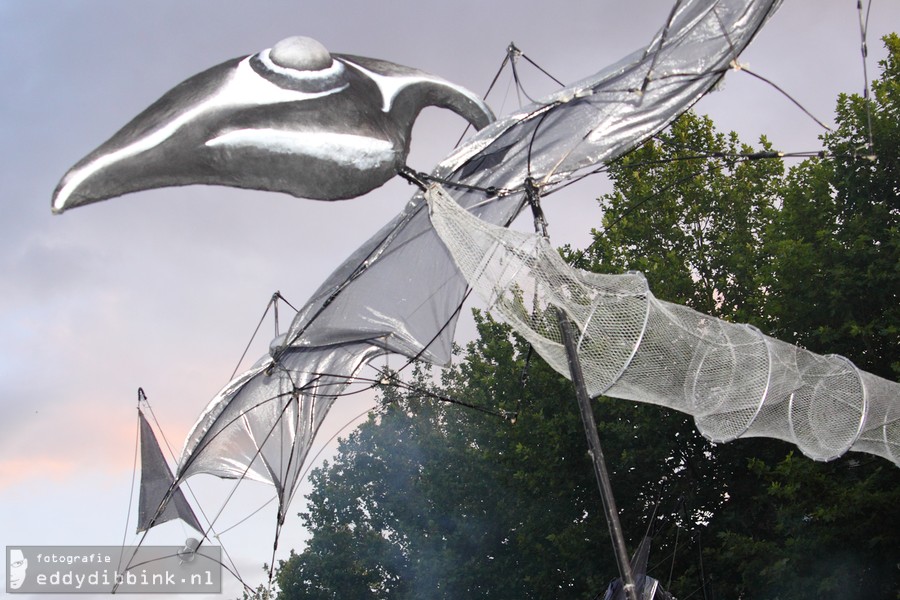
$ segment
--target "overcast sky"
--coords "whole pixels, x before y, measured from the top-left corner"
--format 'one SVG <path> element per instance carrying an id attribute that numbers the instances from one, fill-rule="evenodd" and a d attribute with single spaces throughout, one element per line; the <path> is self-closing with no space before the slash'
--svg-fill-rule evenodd
<path id="1" fill-rule="evenodd" d="M 656 0 L 437 2 L 239 2 L 228 0 L 81 1 L 57 2 L 0 0 L 0 203 L 0 545 L 120 545 L 127 514 L 136 430 L 136 389 L 143 385 L 170 442 L 177 451 L 199 412 L 229 378 L 271 294 L 277 290 L 299 306 L 340 261 L 404 206 L 413 190 L 399 179 L 363 198 L 337 203 L 306 201 L 282 195 L 214 187 L 171 188 L 136 194 L 51 216 L 50 196 L 62 173 L 166 91 L 189 76 L 232 57 L 253 53 L 291 35 L 309 35 L 333 51 L 381 58 L 427 70 L 483 94 L 512 42 L 562 82 L 583 78 L 647 43 L 669 13 L 668 3 Z M 788 0 L 741 59 L 755 71 L 780 84 L 823 121 L 831 124 L 836 94 L 864 88 L 856 0 Z M 720 89 L 699 103 L 696 110 L 711 114 L 721 129 L 734 129 L 749 143 L 765 133 L 782 151 L 817 150 L 820 128 L 772 89 L 742 73 L 729 73 Z M 601 217 L 593 199 L 605 190 L 601 181 L 587 181 L 546 203 L 553 241 L 583 246 Z M 464 127 L 461 118 L 428 108 L 414 130 L 410 166 L 426 172 L 450 151 Z M 223 540 L 248 580 L 260 582 L 262 562 L 270 560 L 272 507 Z M 869 24 L 870 76 L 883 52 L 879 37 L 900 23 L 900 2 L 875 0 Z M 517 107 L 516 95 L 502 78 L 489 102 L 499 115 Z M 226 526 L 269 497 L 267 489 L 248 488 Z M 149 544 L 178 544 L 189 531 L 169 523 L 150 535 Z M 280 558 L 301 545 L 304 533 L 293 517 L 282 535 Z M 329 432 L 365 408 L 365 400 L 352 399 L 339 406 Z M 217 498 L 231 487 L 199 483 L 209 511 L 218 510 Z M 532 95 L 549 92 L 548 82 L 532 71 L 525 84 Z M 255 359 L 274 332 L 270 324 L 252 354 Z M 240 594 L 238 583 L 227 578 L 227 598 Z M 290 514 L 303 508 L 299 497 Z"/>

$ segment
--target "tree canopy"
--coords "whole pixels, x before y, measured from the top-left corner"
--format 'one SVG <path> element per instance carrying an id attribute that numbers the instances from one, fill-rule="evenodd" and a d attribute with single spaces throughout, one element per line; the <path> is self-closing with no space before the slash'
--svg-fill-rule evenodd
<path id="1" fill-rule="evenodd" d="M 589 598 L 604 591 L 616 569 L 571 384 L 543 364 L 506 326 L 478 313 L 478 339 L 458 351 L 455 366 L 436 379 L 419 369 L 408 388 L 383 387 L 377 411 L 341 444 L 337 456 L 312 474 L 313 490 L 301 518 L 312 535 L 307 546 L 279 565 L 277 580 L 281 598 Z M 786 168 L 763 137 L 757 149 L 715 129 L 710 119 L 687 113 L 668 130 L 608 167 L 614 190 L 599 200 L 602 214 L 589 248 L 562 251 L 577 266 L 603 272 L 644 271 L 655 295 L 725 319 L 756 325 L 768 334 L 819 352 L 843 354 L 864 369 L 895 380 L 900 373 L 898 342 L 900 256 L 900 37 L 885 38 L 888 53 L 870 99 L 844 94 L 837 100 L 837 129 L 823 136 L 826 153 Z M 655 515 L 668 524 L 657 526 L 649 572 L 677 597 L 781 598 L 900 598 L 900 478 L 896 467 L 880 458 L 851 454 L 829 464 L 810 461 L 780 441 L 756 439 L 715 446 L 700 436 L 687 416 L 653 406 L 599 397 L 594 408 L 629 546 L 635 548 Z"/>

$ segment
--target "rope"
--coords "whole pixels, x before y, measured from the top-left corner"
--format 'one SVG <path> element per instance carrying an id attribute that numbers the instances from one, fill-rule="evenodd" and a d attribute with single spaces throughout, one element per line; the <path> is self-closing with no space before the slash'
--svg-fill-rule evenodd
<path id="1" fill-rule="evenodd" d="M 551 74 L 531 59 L 526 55 L 520 51 L 519 56 L 527 61 L 545 75 L 560 86 L 565 88 L 565 84 Z"/>
<path id="2" fill-rule="evenodd" d="M 646 197 L 634 204 L 616 218 L 613 222 L 599 230 L 601 233 L 605 233 L 617 225 L 628 216 L 645 204 L 650 201 L 656 199 L 662 194 L 679 185 L 701 174 L 703 170 L 699 170 L 691 173 L 668 184 L 656 193 Z"/>
<path id="3" fill-rule="evenodd" d="M 508 56 L 510 57 L 510 64 L 516 89 L 518 102 L 520 107 L 523 105 L 522 96 L 523 95 L 527 98 L 529 102 L 534 103 L 535 101 L 524 89 L 518 74 L 517 65 L 518 56 L 521 56 L 521 52 L 512 42 L 507 49 Z"/>
<path id="4" fill-rule="evenodd" d="M 502 72 L 509 60 L 509 55 L 507 52 L 498 70 L 494 76 L 486 92 L 481 98 L 486 101 L 487 96 L 491 93 Z M 462 133 L 454 146 L 454 148 L 458 147 L 468 131 L 471 127 L 471 123 L 467 123 Z"/>
<path id="5" fill-rule="evenodd" d="M 827 131 L 831 131 L 831 128 L 816 117 L 798 101 L 779 86 L 770 80 L 752 71 L 744 66 L 739 65 L 736 61 L 732 61 L 732 65 L 735 70 L 744 72 L 766 83 L 782 94 L 815 122 Z"/>
<path id="6" fill-rule="evenodd" d="M 213 524 L 210 520 L 188 482 L 184 481 L 185 486 L 199 512 L 209 525 L 209 529 L 205 532 L 201 532 L 206 539 L 209 532 L 212 532 L 214 537 L 218 540 L 224 554 L 231 564 L 234 570 L 229 569 L 229 571 L 234 573 L 240 582 L 244 583 L 238 572 L 237 565 L 220 538 L 213 528 Z M 178 460 L 173 451 L 143 389 L 139 388 L 138 394 L 139 398 L 139 405 L 142 399 L 172 459 L 177 463 Z M 157 518 L 160 516 L 160 507 L 158 507 L 157 512 L 141 539 L 138 546 L 142 545 L 144 539 Z M 169 497 L 180 484 L 173 483 L 163 500 L 164 504 Z"/>
<path id="7" fill-rule="evenodd" d="M 797 151 L 793 152 L 773 151 L 761 151 L 749 153 L 731 153 L 719 152 L 699 153 L 689 156 L 643 161 L 630 164 L 628 168 L 638 169 L 645 166 L 660 165 L 683 161 L 698 160 L 713 158 L 727 158 L 740 162 L 756 160 L 793 158 L 804 159 L 816 157 L 822 159 L 826 158 L 857 157 L 857 154 L 831 154 L 822 150 L 814 151 Z M 568 180 L 549 189 L 545 186 L 542 193 L 543 196 L 549 196 L 583 180 L 590 176 L 609 172 L 611 165 L 640 148 L 638 147 L 614 160 L 575 177 L 569 177 Z M 660 138 L 655 137 L 650 139 L 660 141 Z"/>
<path id="8" fill-rule="evenodd" d="M 499 417 L 508 421 L 515 419 L 516 415 L 508 413 L 505 410 L 500 412 L 491 410 L 487 408 L 469 403 L 455 398 L 434 392 L 430 390 L 409 384 L 396 379 L 392 374 L 384 374 L 392 384 L 396 387 L 440 401 L 461 406 L 489 415 Z"/>
<path id="9" fill-rule="evenodd" d="M 871 110 L 871 102 L 869 80 L 867 69 L 867 59 L 868 55 L 867 42 L 867 35 L 868 21 L 871 9 L 872 0 L 869 0 L 868 6 L 864 17 L 863 12 L 862 0 L 857 0 L 857 9 L 859 17 L 862 63 L 864 83 L 864 88 L 863 95 L 865 102 L 868 132 L 868 148 L 871 153 L 874 148 L 873 130 Z"/>
<path id="10" fill-rule="evenodd" d="M 275 292 L 270 299 L 261 317 L 235 367 L 229 379 L 230 380 L 234 378 L 247 354 L 268 313 L 270 308 L 275 304 L 275 317 L 276 337 L 277 335 L 278 324 L 277 307 L 277 300 L 280 296 L 280 292 Z"/>
<path id="11" fill-rule="evenodd" d="M 667 590 L 671 589 L 671 585 L 673 578 L 675 565 L 675 561 L 677 556 L 678 544 L 678 540 L 681 527 L 676 525 L 675 536 L 672 553 L 672 561 L 666 587 Z"/>
<path id="12" fill-rule="evenodd" d="M 495 197 L 508 195 L 509 190 L 499 190 L 494 187 L 488 187 L 486 188 L 463 183 L 458 181 L 442 178 L 423 172 L 418 172 L 405 165 L 398 169 L 397 174 L 411 184 L 417 187 L 422 191 L 425 191 L 427 187 L 427 182 L 435 182 L 448 187 L 452 187 L 469 191 L 479 192 L 488 197 Z"/>
<path id="13" fill-rule="evenodd" d="M 659 55 L 659 48 L 662 48 L 666 41 L 670 30 L 676 16 L 680 3 L 676 1 L 673 5 L 666 23 L 663 29 L 657 49 L 650 64 L 640 89 L 641 95 L 645 92 L 653 74 L 653 70 L 656 64 L 657 59 Z M 648 46 L 647 51 L 651 50 Z"/>
<path id="14" fill-rule="evenodd" d="M 235 523 L 219 532 L 216 537 L 218 538 L 228 532 L 242 524 L 257 514 L 275 500 L 278 499 L 278 495 L 276 494 L 249 514 Z"/>
<path id="15" fill-rule="evenodd" d="M 354 422 L 360 418 L 368 414 L 371 410 L 367 409 L 351 419 L 327 440 L 320 449 L 308 462 L 308 466 L 300 476 L 300 480 L 305 479 L 311 469 L 311 467 L 327 447 L 336 437 L 342 433 Z M 243 518 L 225 529 L 219 532 L 218 537 L 237 527 L 247 521 L 273 502 L 279 497 L 275 495 L 259 507 Z"/>
<path id="16" fill-rule="evenodd" d="M 521 92 L 530 102 L 536 103 L 524 89 L 516 67 L 517 59 L 522 58 L 555 83 L 561 87 L 565 87 L 565 84 L 521 51 L 514 42 L 510 42 L 503 60 L 497 72 L 494 76 L 483 98 L 485 101 L 492 91 L 504 68 L 509 64 L 512 70 L 517 93 Z M 448 186 L 452 186 L 486 192 L 490 197 L 498 192 L 493 188 L 485 189 L 436 178 L 430 179 Z M 458 147 L 471 125 L 467 125 L 462 134 L 454 147 Z M 520 95 L 519 100 L 520 108 L 522 104 Z"/>
<path id="17" fill-rule="evenodd" d="M 211 556 L 201 554 L 200 556 L 213 562 L 221 566 L 234 576 L 244 587 L 244 588 L 252 593 L 254 591 L 240 576 L 237 572 L 224 563 Z M 174 553 L 176 554 L 165 555 L 143 561 L 133 564 L 129 564 L 128 569 L 135 568 L 155 562 L 171 558 L 180 557 L 179 553 Z M 118 579 L 111 593 L 114 594 L 117 588 L 123 582 Z"/>
<path id="18" fill-rule="evenodd" d="M 699 528 L 697 531 L 698 541 L 698 549 L 699 563 L 701 579 L 704 600 L 708 600 L 707 595 L 706 585 L 707 581 L 705 575 L 703 563 L 702 548 L 702 532 Z"/>
<path id="19" fill-rule="evenodd" d="M 116 571 L 121 572 L 121 561 L 124 554 L 124 549 L 128 535 L 130 524 L 130 519 L 133 503 L 137 469 L 140 431 L 140 418 L 138 418 L 136 427 L 134 456 L 133 463 L 132 476 L 126 520 L 121 547 L 123 552 L 120 556 Z M 142 397 L 146 398 L 142 389 L 138 387 L 138 401 L 137 410 L 140 415 L 140 404 Z"/>

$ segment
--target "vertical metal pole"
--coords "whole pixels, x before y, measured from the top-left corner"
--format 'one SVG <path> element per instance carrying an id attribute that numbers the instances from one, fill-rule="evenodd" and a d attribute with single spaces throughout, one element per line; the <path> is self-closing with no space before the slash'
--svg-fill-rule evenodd
<path id="1" fill-rule="evenodd" d="M 557 317 L 567 354 L 569 369 L 576 392 L 576 396 L 587 438 L 595 474 L 601 494 L 602 501 L 625 594 L 627 600 L 639 600 L 628 554 L 599 437 L 577 350 L 569 319 L 561 309 L 556 308 Z M 540 191 L 533 178 L 529 177 L 525 180 L 526 195 L 532 210 L 535 230 L 549 240 L 548 228 L 540 204 Z"/>
<path id="2" fill-rule="evenodd" d="M 620 575 L 623 581 L 625 595 L 628 600 L 638 600 L 636 587 L 627 550 L 599 437 L 577 350 L 570 322 L 562 310 L 556 309 L 563 340 L 567 353 L 568 362 L 587 439 L 595 473 L 598 483 Z"/>

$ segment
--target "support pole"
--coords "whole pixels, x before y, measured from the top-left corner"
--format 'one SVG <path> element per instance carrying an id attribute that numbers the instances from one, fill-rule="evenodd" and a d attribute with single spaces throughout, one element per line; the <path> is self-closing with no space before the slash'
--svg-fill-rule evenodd
<path id="1" fill-rule="evenodd" d="M 581 415 L 600 492 L 619 570 L 627 600 L 638 600 L 637 591 L 629 559 L 608 473 L 590 400 L 584 380 L 570 321 L 563 311 L 557 308 L 557 315 L 567 354 L 569 367 Z"/>
<path id="2" fill-rule="evenodd" d="M 577 345 L 573 336 L 571 322 L 558 306 L 555 310 L 566 350 L 569 368 L 589 446 L 589 450 L 598 484 L 616 559 L 625 594 L 626 600 L 639 600 L 630 561 L 625 544 L 624 538 L 602 449 L 579 358 L 577 354 Z M 534 179 L 529 176 L 525 181 L 526 196 L 531 207 L 534 220 L 535 231 L 549 239 L 548 228 L 540 204 L 540 190 Z"/>

